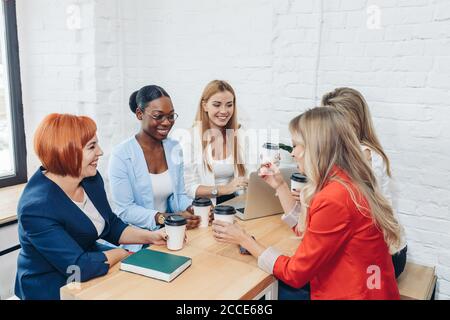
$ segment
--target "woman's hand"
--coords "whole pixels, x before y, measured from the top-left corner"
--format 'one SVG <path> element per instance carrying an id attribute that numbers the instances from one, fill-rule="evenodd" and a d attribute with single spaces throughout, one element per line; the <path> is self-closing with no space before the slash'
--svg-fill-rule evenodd
<path id="1" fill-rule="evenodd" d="M 281 185 L 286 184 L 280 171 L 278 167 L 274 164 L 270 162 L 262 165 L 261 166 L 259 172 L 259 176 L 268 184 L 274 189 L 278 189 Z"/>
<path id="2" fill-rule="evenodd" d="M 231 194 L 237 191 L 248 187 L 248 178 L 242 176 L 240 177 L 235 177 L 232 181 L 227 184 L 223 186 L 219 186 L 219 194 L 222 195 L 226 195 Z"/>
<path id="3" fill-rule="evenodd" d="M 291 191 L 291 194 L 293 198 L 294 199 L 299 202 L 300 202 L 300 191 L 298 191 L 294 189 L 294 191 Z"/>
<path id="4" fill-rule="evenodd" d="M 235 244 L 241 244 L 245 241 L 247 237 L 251 237 L 236 223 L 233 224 L 219 220 L 215 220 L 212 225 L 213 235 L 216 240 L 220 242 L 230 243 Z"/>
<path id="5" fill-rule="evenodd" d="M 191 211 L 186 210 L 186 211 L 176 213 L 182 216 L 187 220 L 187 224 L 186 228 L 189 229 L 193 229 L 198 227 L 200 223 L 201 219 L 200 216 L 198 216 L 194 215 Z"/>
<path id="6" fill-rule="evenodd" d="M 116 248 L 114 249 L 109 250 L 102 252 L 104 253 L 107 260 L 106 263 L 111 267 L 114 265 L 129 256 L 129 252 L 122 248 Z"/>
<path id="7" fill-rule="evenodd" d="M 214 205 L 211 205 L 209 215 L 209 225 L 211 225 L 213 223 L 214 219 Z"/>
<path id="8" fill-rule="evenodd" d="M 149 242 L 150 244 L 161 245 L 166 245 L 167 235 L 165 231 L 165 228 L 161 228 L 161 229 L 154 231 L 149 231 Z"/>
<path id="9" fill-rule="evenodd" d="M 220 242 L 225 243 L 237 244 L 244 248 L 252 255 L 257 258 L 263 253 L 266 248 L 260 244 L 252 237 L 248 234 L 236 223 L 232 224 L 218 220 L 213 221 L 213 235 L 216 240 Z"/>

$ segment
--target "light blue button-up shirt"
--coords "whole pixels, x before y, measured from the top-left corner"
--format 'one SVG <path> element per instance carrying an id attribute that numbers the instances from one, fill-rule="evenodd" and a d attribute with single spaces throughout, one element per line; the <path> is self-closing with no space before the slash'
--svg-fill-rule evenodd
<path id="1" fill-rule="evenodd" d="M 157 212 L 154 206 L 154 200 L 152 182 L 143 151 L 135 137 L 133 136 L 114 148 L 110 158 L 109 169 L 109 177 L 112 200 L 116 214 L 126 223 L 142 228 L 153 230 L 158 228 L 155 221 L 155 216 Z M 183 160 L 182 150 L 178 141 L 168 138 L 163 141 L 163 146 L 170 176 L 173 188 L 173 192 L 167 200 L 168 213 L 172 213 L 185 210 L 192 203 L 192 199 L 187 195 L 185 190 Z"/>

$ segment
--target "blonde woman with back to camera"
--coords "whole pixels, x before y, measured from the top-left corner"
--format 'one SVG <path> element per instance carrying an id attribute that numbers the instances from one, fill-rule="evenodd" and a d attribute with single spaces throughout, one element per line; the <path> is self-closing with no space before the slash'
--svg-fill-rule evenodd
<path id="1" fill-rule="evenodd" d="M 366 158 L 369 162 L 377 181 L 381 191 L 393 208 L 395 215 L 397 211 L 395 188 L 392 176 L 390 162 L 380 143 L 375 131 L 372 121 L 369 108 L 366 101 L 360 92 L 351 88 L 342 87 L 334 90 L 326 94 L 322 97 L 322 106 L 329 106 L 339 111 L 347 120 L 353 128 L 359 141 Z M 399 250 L 392 255 L 392 259 L 394 266 L 396 278 L 402 273 L 405 267 L 407 258 L 407 247 L 405 239 L 402 238 Z"/>
<path id="2" fill-rule="evenodd" d="M 327 107 L 318 107 L 310 110 L 292 119 L 289 126 L 294 146 L 292 153 L 301 171 L 308 175 L 308 182 L 300 193 L 300 210 L 291 210 L 289 219 L 285 220 L 301 234 L 302 240 L 294 255 L 290 257 L 281 254 L 272 247 L 267 248 L 262 245 L 238 225 L 217 221 L 213 223 L 214 237 L 221 242 L 238 244 L 246 248 L 258 261 L 259 267 L 293 288 L 301 288 L 310 281 L 311 299 L 400 299 L 390 254 L 398 249 L 401 241 L 401 229 L 388 201 L 379 191 L 375 177 L 359 146 L 359 142 L 348 122 L 338 111 Z M 271 180 L 267 182 L 275 188 L 279 187 Z"/>

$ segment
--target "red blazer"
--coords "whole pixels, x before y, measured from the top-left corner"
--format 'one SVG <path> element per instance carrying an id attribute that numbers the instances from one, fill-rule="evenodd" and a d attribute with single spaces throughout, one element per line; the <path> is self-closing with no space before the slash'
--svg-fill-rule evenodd
<path id="1" fill-rule="evenodd" d="M 299 288 L 310 282 L 311 294 L 311 299 L 399 299 L 399 293 L 395 277 L 392 259 L 382 233 L 374 224 L 368 210 L 364 214 L 357 209 L 351 198 L 350 194 L 342 184 L 336 181 L 330 181 L 314 197 L 310 205 L 307 226 L 304 237 L 293 257 L 279 256 L 275 263 L 273 273 L 276 277 L 292 287 Z M 341 169 L 335 169 L 334 173 L 349 185 L 358 199 L 358 203 L 367 208 L 367 202 L 362 196 L 358 198 L 358 194 L 347 175 Z"/>

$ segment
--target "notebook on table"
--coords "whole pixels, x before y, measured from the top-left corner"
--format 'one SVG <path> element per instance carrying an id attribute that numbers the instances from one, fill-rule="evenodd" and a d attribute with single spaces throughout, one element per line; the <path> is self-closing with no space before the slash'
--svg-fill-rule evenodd
<path id="1" fill-rule="evenodd" d="M 192 264 L 192 258 L 156 251 L 149 249 L 143 249 L 126 258 L 121 262 L 120 269 L 121 270 L 165 281 L 170 282 L 178 276 Z"/>

